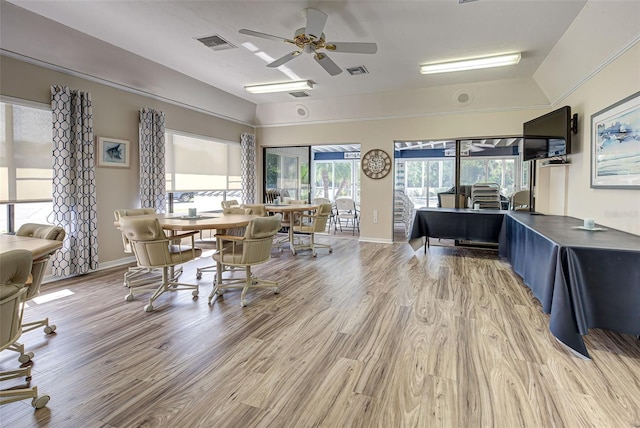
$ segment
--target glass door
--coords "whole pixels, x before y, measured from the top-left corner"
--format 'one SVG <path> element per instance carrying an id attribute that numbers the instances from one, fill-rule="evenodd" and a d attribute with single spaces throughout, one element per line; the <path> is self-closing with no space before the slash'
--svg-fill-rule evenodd
<path id="1" fill-rule="evenodd" d="M 310 186 L 309 177 L 310 155 L 310 147 L 289 147 L 285 148 L 264 148 L 264 179 L 265 201 L 269 201 L 271 195 L 276 195 L 284 200 L 293 199 L 309 201 Z"/>

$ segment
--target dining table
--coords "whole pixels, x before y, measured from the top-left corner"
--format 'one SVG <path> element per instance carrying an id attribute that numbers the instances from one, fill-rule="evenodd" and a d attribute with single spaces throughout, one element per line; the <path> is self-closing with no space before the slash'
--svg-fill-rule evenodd
<path id="1" fill-rule="evenodd" d="M 294 228 L 295 214 L 305 212 L 314 211 L 320 207 L 316 204 L 266 204 L 265 208 L 268 213 L 274 213 L 289 214 L 288 238 L 290 250 L 294 256 L 296 252 L 294 238 Z"/>
<path id="2" fill-rule="evenodd" d="M 0 254 L 14 250 L 27 250 L 31 252 L 33 261 L 29 289 L 27 296 L 31 296 L 36 295 L 39 291 L 42 279 L 49 260 L 49 256 L 53 254 L 63 246 L 63 241 L 38 238 L 8 234 L 0 234 Z"/>
<path id="3" fill-rule="evenodd" d="M 0 253 L 2 253 L 18 249 L 25 249 L 31 252 L 33 259 L 36 260 L 42 257 L 53 253 L 63 246 L 63 241 L 35 238 L 26 236 L 22 236 L 7 234 L 2 234 L 0 237 Z"/>
<path id="4" fill-rule="evenodd" d="M 244 214 L 205 213 L 194 216 L 170 214 L 156 214 L 161 227 L 173 234 L 180 231 L 191 231 L 216 230 L 216 234 L 224 234 L 226 230 L 235 228 L 246 227 L 257 215 Z M 216 261 L 216 280 L 218 284 L 222 284 L 223 280 L 222 275 L 224 270 L 220 263 Z M 217 249 L 221 247 L 221 241 L 216 237 L 216 243 Z"/>

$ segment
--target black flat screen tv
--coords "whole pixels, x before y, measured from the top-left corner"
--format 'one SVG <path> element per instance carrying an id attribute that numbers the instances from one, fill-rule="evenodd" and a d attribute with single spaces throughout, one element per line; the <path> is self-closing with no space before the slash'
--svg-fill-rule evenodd
<path id="1" fill-rule="evenodd" d="M 537 159 L 545 159 L 570 154 L 571 146 L 572 120 L 571 109 L 568 105 L 534 119 L 523 124 L 523 160 L 526 161 Z"/>

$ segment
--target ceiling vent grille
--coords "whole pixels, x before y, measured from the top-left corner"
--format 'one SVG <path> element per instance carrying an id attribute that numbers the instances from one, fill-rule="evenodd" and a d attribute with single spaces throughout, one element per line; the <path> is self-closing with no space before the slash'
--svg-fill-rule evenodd
<path id="1" fill-rule="evenodd" d="M 367 69 L 362 65 L 363 66 L 358 66 L 347 68 L 347 71 L 352 75 L 358 75 L 367 74 L 369 73 Z"/>
<path id="2" fill-rule="evenodd" d="M 289 94 L 294 97 L 296 98 L 309 97 L 310 95 L 305 92 L 301 91 L 296 91 L 298 92 L 290 92 Z"/>
<path id="3" fill-rule="evenodd" d="M 219 35 L 210 35 L 212 36 L 207 36 L 196 39 L 209 48 L 217 51 L 222 50 L 233 49 L 237 47 L 230 43 Z"/>

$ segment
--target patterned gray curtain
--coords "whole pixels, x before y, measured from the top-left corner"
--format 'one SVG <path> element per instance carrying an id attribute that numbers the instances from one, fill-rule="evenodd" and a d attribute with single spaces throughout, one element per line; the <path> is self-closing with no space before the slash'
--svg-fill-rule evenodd
<path id="1" fill-rule="evenodd" d="M 140 174 L 140 199 L 142 208 L 154 208 L 156 212 L 165 213 L 166 193 L 165 170 L 165 113 L 147 108 L 140 110 L 139 138 Z"/>
<path id="2" fill-rule="evenodd" d="M 54 223 L 64 228 L 67 235 L 62 248 L 52 256 L 53 275 L 58 276 L 67 276 L 75 274 L 84 274 L 98 267 L 97 214 L 95 175 L 95 158 L 91 94 L 59 86 L 51 86 L 51 95 L 53 134 L 53 207 Z"/>
<path id="3" fill-rule="evenodd" d="M 249 204 L 256 203 L 256 151 L 255 138 L 254 134 L 244 133 L 241 136 L 241 169 L 242 191 L 242 198 L 243 202 Z"/>

